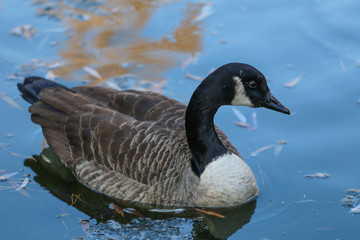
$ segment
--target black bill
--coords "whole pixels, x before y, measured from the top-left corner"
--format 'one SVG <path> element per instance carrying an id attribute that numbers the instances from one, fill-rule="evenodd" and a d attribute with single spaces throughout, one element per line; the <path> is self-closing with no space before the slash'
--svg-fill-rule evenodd
<path id="1" fill-rule="evenodd" d="M 290 114 L 290 110 L 283 105 L 269 92 L 268 92 L 264 102 L 263 103 L 263 107 L 270 109 L 287 114 Z"/>

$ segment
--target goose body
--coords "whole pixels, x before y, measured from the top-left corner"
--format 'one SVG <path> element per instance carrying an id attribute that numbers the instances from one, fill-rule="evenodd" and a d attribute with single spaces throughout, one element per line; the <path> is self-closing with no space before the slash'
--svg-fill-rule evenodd
<path id="1" fill-rule="evenodd" d="M 59 84 L 37 77 L 27 77 L 23 84 L 17 84 L 24 99 L 33 105 L 29 108 L 33 122 L 41 126 L 48 143 L 81 182 L 93 189 L 118 199 L 167 206 L 183 206 L 224 207 L 238 205 L 254 198 L 258 191 L 253 173 L 222 131 L 214 125 L 213 118 L 220 105 L 242 105 L 252 107 L 265 107 L 288 114 L 289 111 L 275 99 L 268 89 L 264 76 L 256 69 L 246 64 L 230 63 L 217 69 L 204 80 L 195 91 L 187 107 L 178 101 L 153 92 L 132 90 L 119 91 L 102 87 L 80 86 L 69 89 Z"/>

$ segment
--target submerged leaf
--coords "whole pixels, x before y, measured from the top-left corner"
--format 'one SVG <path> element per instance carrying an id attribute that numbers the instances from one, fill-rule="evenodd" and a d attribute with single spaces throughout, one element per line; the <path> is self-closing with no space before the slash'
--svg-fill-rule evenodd
<path id="1" fill-rule="evenodd" d="M 206 210 L 195 208 L 193 208 L 197 211 L 208 215 L 215 216 L 221 218 L 226 218 L 225 216 L 218 213 L 216 213 L 212 211 Z"/>

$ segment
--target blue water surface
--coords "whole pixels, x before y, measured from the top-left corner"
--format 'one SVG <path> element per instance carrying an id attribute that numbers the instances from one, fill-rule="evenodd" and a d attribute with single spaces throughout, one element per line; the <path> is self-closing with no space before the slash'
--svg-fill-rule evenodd
<path id="1" fill-rule="evenodd" d="M 162 89 L 164 94 L 186 103 L 200 81 L 185 78 L 186 72 L 196 76 L 206 76 L 211 70 L 229 62 L 243 62 L 255 66 L 268 78 L 271 91 L 291 112 L 290 116 L 263 109 L 251 109 L 243 107 L 221 107 L 214 121 L 224 131 L 254 172 L 260 192 L 245 224 L 228 221 L 235 226 L 229 234 L 216 235 L 212 228 L 224 228 L 218 224 L 204 224 L 205 232 L 211 233 L 203 237 L 197 229 L 196 220 L 180 217 L 140 220 L 136 219 L 123 223 L 113 220 L 97 223 L 91 219 L 89 225 L 101 235 L 86 235 L 80 223 L 80 219 L 89 219 L 89 215 L 57 197 L 35 180 L 36 173 L 24 164 L 25 157 L 41 153 L 43 136 L 40 127 L 32 123 L 27 110 L 28 104 L 20 98 L 16 85 L 26 75 L 45 75 L 49 69 L 40 67 L 27 71 L 19 67 L 35 58 L 46 62 L 62 60 L 64 56 L 61 52 L 68 47 L 67 43 L 76 35 L 65 21 L 35 14 L 38 6 L 24 0 L 1 1 L 0 20 L 0 91 L 2 95 L 0 102 L 1 123 L 0 134 L 0 175 L 25 169 L 9 181 L 0 182 L 0 239 L 73 239 L 80 236 L 89 239 L 204 239 L 215 237 L 238 239 L 357 239 L 360 215 L 350 213 L 351 207 L 343 206 L 342 199 L 346 197 L 348 189 L 360 189 L 360 47 L 360 2 L 355 0 L 337 1 L 310 0 L 296 1 L 279 0 L 275 1 L 254 0 L 201 2 L 197 1 L 184 1 L 152 2 L 146 23 L 139 28 L 129 28 L 127 42 L 133 35 L 146 42 L 160 42 L 162 38 L 174 42 L 180 40 L 170 34 L 184 24 L 185 16 L 190 15 L 192 10 L 199 8 L 203 11 L 203 19 L 195 20 L 195 32 L 199 37 L 201 44 L 192 50 L 185 44 L 180 48 L 173 46 L 164 48 L 157 57 L 167 59 L 173 64 L 155 66 L 157 72 L 152 75 L 164 82 Z M 37 34 L 29 40 L 9 34 L 12 28 L 29 23 L 37 29 Z M 256 113 L 257 130 L 237 126 L 234 122 L 239 121 L 232 108 L 240 109 L 250 125 L 255 125 L 251 116 Z M 144 61 L 128 71 L 146 79 L 147 69 L 152 63 Z M 82 84 L 80 80 L 68 78 L 77 74 L 86 75 L 81 68 L 59 81 L 70 86 Z M 107 15 L 101 12 L 96 12 L 98 5 L 75 1 L 71 8 L 79 7 L 98 14 Z M 30 182 L 25 190 L 15 191 L 16 187 L 8 188 L 13 181 L 19 185 L 26 174 L 30 174 Z M 197 55 L 197 64 L 181 65 L 190 55 Z M 318 173 L 328 174 L 329 178 L 309 178 L 304 176 Z M 256 157 L 250 156 L 256 150 L 269 145 L 273 147 L 261 152 Z M 283 85 L 297 78 L 301 80 L 290 89 Z M 14 100 L 22 109 L 18 109 L 5 100 L 5 95 Z M 19 79 L 6 79 L 16 72 L 20 74 Z M 91 64 L 100 64 L 101 53 L 97 57 Z M 94 32 L 103 27 L 94 25 Z M 122 34 L 117 34 L 114 39 L 121 39 Z M 188 33 L 184 30 L 182 34 L 185 39 Z M 275 157 L 274 149 L 281 150 Z M 278 141 L 287 142 L 279 147 Z M 50 45 L 52 41 L 58 42 L 55 46 Z M 43 1 L 51 4 L 58 1 Z M 67 216 L 59 218 L 59 213 Z M 114 40 L 111 44 L 120 44 Z"/>

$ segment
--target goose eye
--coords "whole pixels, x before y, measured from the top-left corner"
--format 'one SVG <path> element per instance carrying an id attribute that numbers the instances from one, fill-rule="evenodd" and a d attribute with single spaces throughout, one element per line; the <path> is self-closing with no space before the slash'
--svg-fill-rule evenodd
<path id="1" fill-rule="evenodd" d="M 256 88 L 257 86 L 257 82 L 253 80 L 248 83 L 250 88 Z"/>

